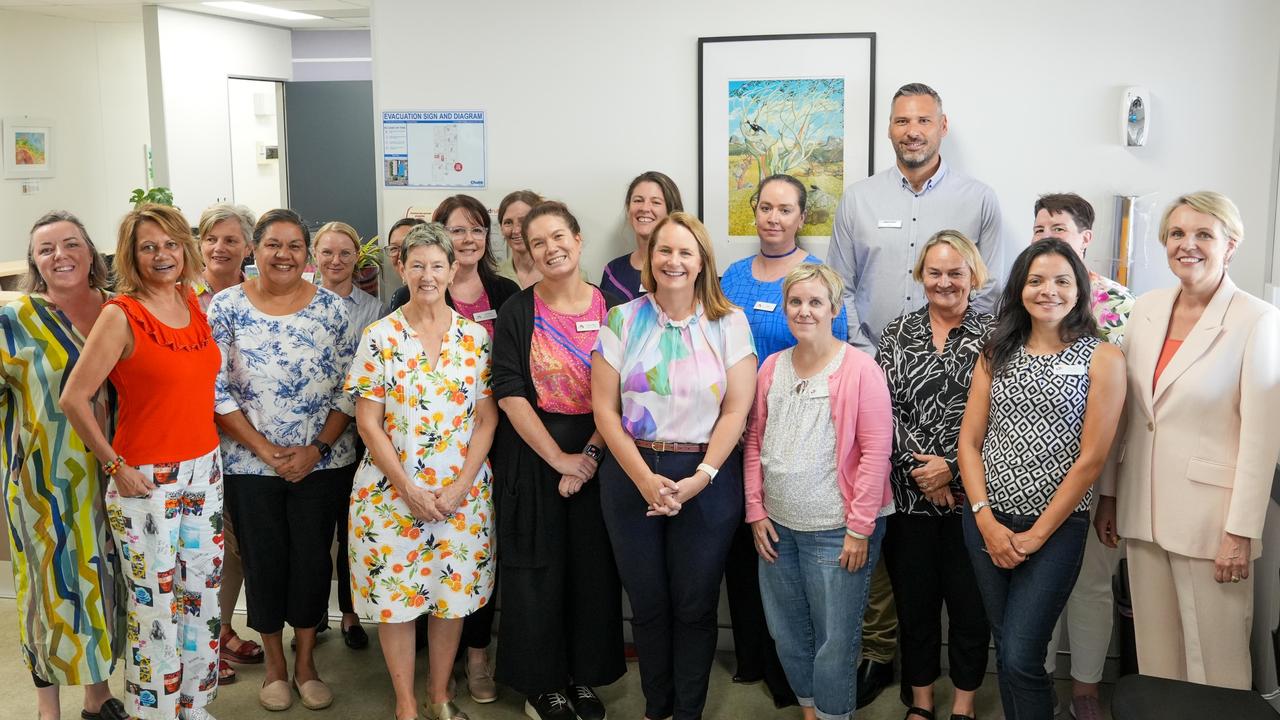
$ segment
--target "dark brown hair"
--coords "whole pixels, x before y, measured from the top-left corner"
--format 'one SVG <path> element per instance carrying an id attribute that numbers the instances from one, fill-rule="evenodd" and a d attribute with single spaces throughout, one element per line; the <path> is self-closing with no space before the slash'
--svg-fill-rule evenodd
<path id="1" fill-rule="evenodd" d="M 1074 193 L 1055 193 L 1042 195 L 1036 201 L 1033 212 L 1037 215 L 1041 210 L 1045 210 L 1051 215 L 1062 213 L 1066 213 L 1071 216 L 1076 226 L 1077 231 L 1081 232 L 1092 229 L 1095 217 L 1094 209 L 1088 201 Z"/>
<path id="2" fill-rule="evenodd" d="M 482 277 L 492 279 L 496 274 L 496 262 L 493 256 L 492 243 L 487 235 L 491 230 L 491 218 L 487 209 L 482 202 L 471 196 L 463 194 L 459 194 L 448 197 L 437 206 L 432 216 L 432 221 L 444 225 L 449 217 L 455 210 L 462 209 L 476 222 L 486 230 L 485 246 L 481 260 L 476 267 Z"/>

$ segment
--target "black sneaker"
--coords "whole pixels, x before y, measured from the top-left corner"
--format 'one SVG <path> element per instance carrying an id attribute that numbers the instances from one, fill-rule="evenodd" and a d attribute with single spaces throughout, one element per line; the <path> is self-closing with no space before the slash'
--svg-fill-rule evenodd
<path id="1" fill-rule="evenodd" d="M 579 720 L 606 720 L 606 712 L 605 707 L 592 688 L 584 685 L 575 685 L 570 688 L 570 697 L 575 712 Z"/>
<path id="2" fill-rule="evenodd" d="M 525 706 L 525 715 L 533 720 L 575 720 L 575 714 L 566 696 L 558 692 L 551 692 L 527 698 Z"/>

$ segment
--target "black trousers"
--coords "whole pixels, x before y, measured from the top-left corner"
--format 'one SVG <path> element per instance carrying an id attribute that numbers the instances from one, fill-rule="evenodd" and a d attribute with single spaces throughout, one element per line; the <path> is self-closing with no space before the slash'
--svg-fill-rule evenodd
<path id="1" fill-rule="evenodd" d="M 338 497 L 350 497 L 352 467 L 314 471 L 299 482 L 291 483 L 277 476 L 243 475 L 225 475 L 225 502 L 233 511 L 243 564 L 249 627 L 263 634 L 280 632 L 286 622 L 294 628 L 315 628 L 327 614 L 331 572 L 330 551 L 335 523 L 335 508 L 340 505 Z"/>
<path id="2" fill-rule="evenodd" d="M 750 525 L 742 522 L 735 532 L 726 563 L 725 574 L 726 593 L 732 627 L 736 664 L 736 677 L 749 682 L 763 677 L 776 706 L 782 707 L 796 704 L 796 700 L 777 655 L 774 642 L 769 633 L 764 613 L 759 584 L 758 555 L 754 546 L 754 539 Z"/>
<path id="3" fill-rule="evenodd" d="M 337 584 L 337 592 L 340 611 L 345 614 L 354 612 L 349 564 L 349 515 L 350 493 L 358 463 L 339 469 L 348 473 L 342 481 L 346 491 L 345 494 L 334 493 L 333 498 L 334 527 L 337 544 L 337 548 L 333 568 Z M 359 457 L 363 457 L 363 445 L 358 443 Z"/>
<path id="4" fill-rule="evenodd" d="M 632 628 L 638 654 L 646 716 L 654 718 L 673 716 L 675 720 L 696 720 L 702 716 L 717 639 L 717 610 L 720 580 L 733 534 L 742 523 L 743 497 L 740 454 L 734 452 L 727 458 L 714 482 L 707 486 L 674 517 L 646 517 L 647 502 L 611 455 L 606 456 L 600 470 L 602 506 L 618 567 L 633 610 Z M 703 456 L 699 453 L 661 453 L 643 449 L 639 451 L 651 470 L 672 479 L 692 475 Z"/>
<path id="5" fill-rule="evenodd" d="M 980 688 L 987 666 L 990 632 L 981 596 L 964 540 L 960 513 L 939 517 L 896 513 L 889 516 L 883 554 L 892 584 L 899 620 L 899 648 L 903 685 L 921 687 L 933 684 L 941 675 L 941 611 L 945 602 L 948 618 L 948 651 L 950 679 L 956 689 L 970 691 Z"/>
<path id="6" fill-rule="evenodd" d="M 501 597 L 503 620 L 499 629 L 496 680 L 528 696 L 565 689 L 571 677 L 575 684 L 594 686 L 610 684 L 626 674 L 621 607 L 621 585 L 601 510 L 599 478 L 594 478 L 572 497 L 562 499 L 554 489 L 543 488 L 550 496 L 543 506 L 548 547 L 554 549 L 540 568 L 502 564 L 503 553 L 498 553 L 502 576 Z"/>

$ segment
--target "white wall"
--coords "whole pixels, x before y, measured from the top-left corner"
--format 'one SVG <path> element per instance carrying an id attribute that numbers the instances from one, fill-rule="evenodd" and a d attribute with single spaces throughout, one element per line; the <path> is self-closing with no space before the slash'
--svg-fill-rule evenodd
<path id="1" fill-rule="evenodd" d="M 1029 235 L 1033 199 L 1042 192 L 1074 190 L 1093 201 L 1100 218 L 1091 263 L 1102 269 L 1110 241 L 1113 195 L 1159 192 L 1165 203 L 1180 192 L 1208 188 L 1224 192 L 1241 205 L 1248 234 L 1231 269 L 1240 286 L 1260 294 L 1272 191 L 1278 61 L 1280 57 L 1280 4 L 1270 0 L 1082 2 L 974 0 L 964 3 L 927 0 L 906 4 L 889 0 L 796 0 L 783 6 L 768 0 L 657 0 L 623 11 L 614 3 L 420 3 L 413 0 L 374 0 L 372 21 L 376 109 L 483 109 L 489 111 L 489 188 L 477 194 L 491 207 L 509 190 L 528 186 L 569 203 L 584 225 L 584 264 L 595 277 L 604 261 L 626 249 L 621 200 L 628 180 L 643 169 L 661 169 L 678 181 L 689 209 L 697 208 L 697 40 L 698 36 L 871 31 L 877 32 L 877 168 L 888 167 L 894 156 L 885 135 L 889 98 L 900 83 L 926 81 L 942 93 L 952 129 L 942 151 L 949 162 L 996 188 L 1009 224 L 1022 237 Z M 1120 92 L 1134 83 L 1148 87 L 1153 96 L 1151 141 L 1144 149 L 1119 146 Z M 380 212 L 384 228 L 410 205 L 433 206 L 445 193 L 380 187 Z"/>
<path id="2" fill-rule="evenodd" d="M 145 183 L 143 146 L 150 141 L 141 23 L 96 23 L 0 10 L 0 117 L 30 116 L 54 121 L 52 150 L 55 176 L 39 179 L 40 192 L 22 196 L 20 180 L 0 180 L 0 261 L 25 258 L 30 225 L 41 215 L 51 209 L 68 209 L 79 216 L 101 250 L 113 252 L 118 219 L 131 207 L 127 200 L 132 189 Z"/>
<path id="3" fill-rule="evenodd" d="M 148 82 L 153 104 L 152 124 L 162 126 L 162 133 L 154 133 L 157 183 L 173 189 L 175 202 L 194 223 L 205 206 L 233 197 L 231 151 L 228 111 L 228 78 L 235 77 L 271 80 L 291 80 L 291 32 L 287 29 L 174 10 L 158 6 L 143 6 L 143 23 L 147 43 Z M 252 208 L 256 213 L 270 208 Z"/>

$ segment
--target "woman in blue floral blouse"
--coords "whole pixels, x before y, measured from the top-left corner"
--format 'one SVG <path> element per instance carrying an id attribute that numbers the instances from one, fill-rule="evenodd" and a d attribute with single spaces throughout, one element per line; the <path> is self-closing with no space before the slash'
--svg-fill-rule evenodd
<path id="1" fill-rule="evenodd" d="M 329 551 L 338 497 L 348 494 L 355 453 L 352 399 L 341 390 L 354 351 L 344 299 L 301 278 L 308 258 L 309 233 L 296 212 L 279 208 L 263 214 L 254 230 L 254 254 L 259 276 L 217 294 L 208 310 L 209 323 L 224 360 L 216 385 L 216 409 L 226 476 L 226 503 L 241 542 L 249 626 L 262 634 L 267 673 L 258 699 L 267 710 L 284 710 L 292 704 L 295 689 L 308 709 L 321 709 L 332 703 L 332 694 L 317 673 L 313 659 L 316 629 L 327 614 L 330 571 Z M 295 628 L 296 649 L 292 684 L 281 640 L 285 621 Z"/>

